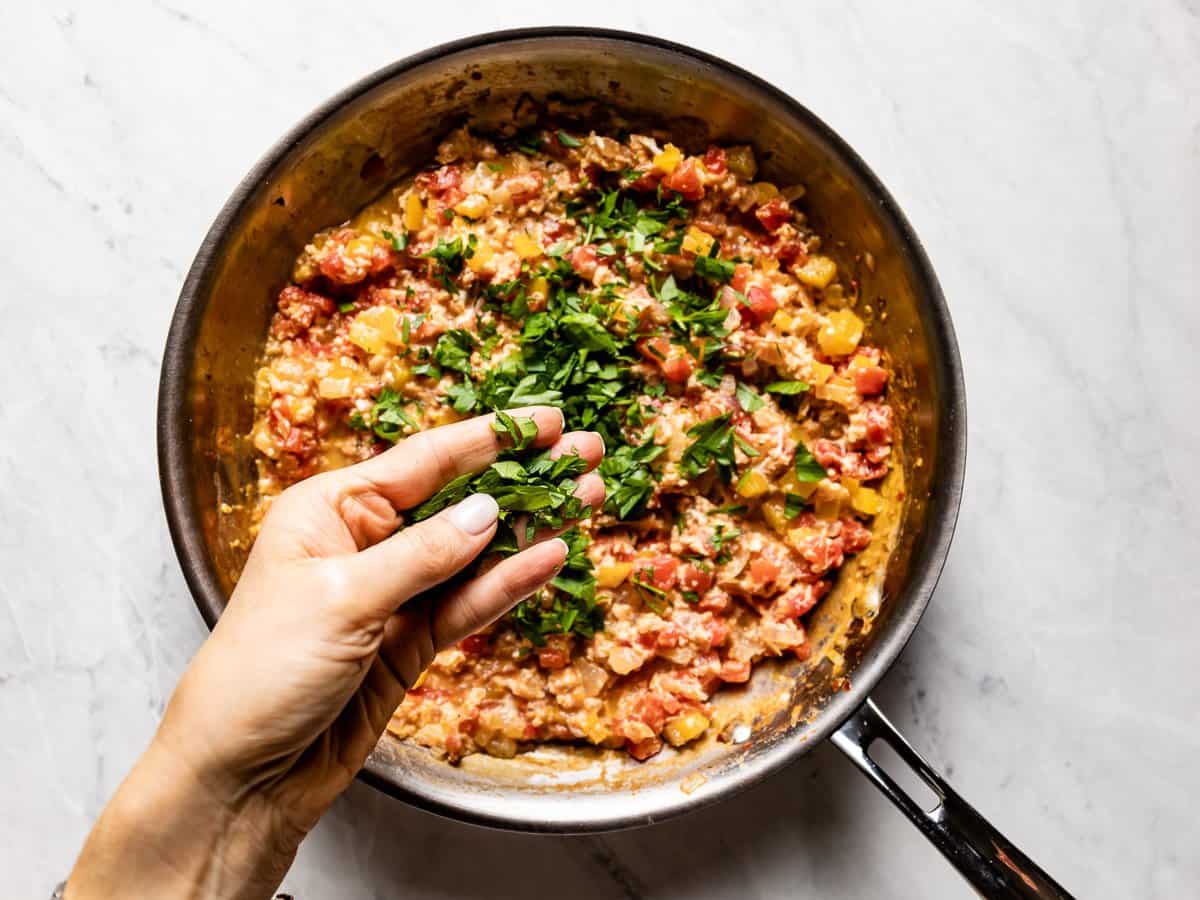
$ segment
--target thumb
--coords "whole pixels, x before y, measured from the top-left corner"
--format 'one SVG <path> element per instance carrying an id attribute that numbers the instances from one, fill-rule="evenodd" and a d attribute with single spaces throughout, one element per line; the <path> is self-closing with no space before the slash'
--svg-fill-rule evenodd
<path id="1" fill-rule="evenodd" d="M 356 586 L 354 593 L 357 614 L 369 619 L 384 619 L 409 599 L 444 582 L 468 565 L 487 545 L 495 534 L 499 510 L 496 500 L 488 494 L 474 494 L 428 520 L 406 527 L 392 536 L 354 555 L 347 560 L 348 575 Z"/>

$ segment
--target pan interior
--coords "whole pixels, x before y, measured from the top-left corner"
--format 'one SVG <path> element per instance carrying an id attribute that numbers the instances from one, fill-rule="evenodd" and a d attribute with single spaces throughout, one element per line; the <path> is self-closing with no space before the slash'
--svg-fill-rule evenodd
<path id="1" fill-rule="evenodd" d="M 368 762 L 368 779 L 427 807 L 476 821 L 531 830 L 586 830 L 650 822 L 709 800 L 778 766 L 830 731 L 846 712 L 846 686 L 874 680 L 885 666 L 867 666 L 881 641 L 898 651 L 928 598 L 927 578 L 915 586 L 913 573 L 940 564 L 931 514 L 940 469 L 954 463 L 939 444 L 947 389 L 934 290 L 898 214 L 854 157 L 821 124 L 780 94 L 723 66 L 665 45 L 609 35 L 559 33 L 478 41 L 384 71 L 314 115 L 254 174 L 218 221 L 184 290 L 195 338 L 176 361 L 186 385 L 179 432 L 163 439 L 177 443 L 186 536 L 179 544 L 200 604 L 214 614 L 231 590 L 248 549 L 245 502 L 255 483 L 253 449 L 244 437 L 251 427 L 253 374 L 277 295 L 299 250 L 316 230 L 342 222 L 393 182 L 428 162 L 441 135 L 467 121 L 499 123 L 540 106 L 602 131 L 614 110 L 634 125 L 670 130 L 674 141 L 695 152 L 711 142 L 754 144 L 765 179 L 807 185 L 803 207 L 841 268 L 859 280 L 872 339 L 885 348 L 895 372 L 891 395 L 901 426 L 896 449 L 901 465 L 888 490 L 904 497 L 868 552 L 848 567 L 839 585 L 817 610 L 811 631 L 820 650 L 810 661 L 763 665 L 748 689 L 719 694 L 718 721 L 725 721 L 724 738 L 634 764 L 621 752 L 549 747 L 506 760 L 475 756 L 452 768 L 422 750 L 386 736 Z"/>

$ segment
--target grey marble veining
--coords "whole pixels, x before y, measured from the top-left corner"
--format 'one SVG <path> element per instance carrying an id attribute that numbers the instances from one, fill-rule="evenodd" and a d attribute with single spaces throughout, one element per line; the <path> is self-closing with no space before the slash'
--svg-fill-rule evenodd
<path id="1" fill-rule="evenodd" d="M 441 40 L 494 28 L 556 22 L 644 29 L 709 50 L 750 68 L 803 100 L 855 146 L 896 194 L 925 241 L 952 305 L 966 368 L 970 413 L 969 479 L 957 538 L 938 594 L 910 647 L 878 692 L 881 705 L 970 800 L 1080 897 L 1181 897 L 1200 890 L 1197 752 L 1200 746 L 1198 639 L 1200 347 L 1200 13 L 1193 2 L 816 3 L 570 4 L 408 4 L 362 0 L 337 13 L 310 1 L 240 3 L 165 2 L 12 4 L 0 33 L 0 311 L 0 797 L 0 864 L 6 897 L 45 897 L 68 867 L 89 825 L 151 733 L 173 684 L 206 633 L 179 575 L 160 512 L 154 450 L 154 401 L 161 346 L 182 275 L 211 219 L 237 180 L 271 141 L 320 100 L 375 67 Z M 301 898 L 488 897 L 965 897 L 969 892 L 931 848 L 830 748 L 824 746 L 766 785 L 676 823 L 601 838 L 559 839 L 498 834 L 441 821 L 355 785 L 306 843 L 284 887 Z"/>

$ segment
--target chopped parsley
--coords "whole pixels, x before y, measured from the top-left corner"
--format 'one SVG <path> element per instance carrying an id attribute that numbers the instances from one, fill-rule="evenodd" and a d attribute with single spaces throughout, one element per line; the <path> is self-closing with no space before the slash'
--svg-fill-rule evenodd
<path id="1" fill-rule="evenodd" d="M 410 236 L 407 231 L 397 235 L 386 229 L 382 229 L 382 236 L 391 243 L 392 247 L 398 252 L 404 252 L 408 245 Z"/>
<path id="2" fill-rule="evenodd" d="M 420 431 L 419 425 L 404 408 L 410 401 L 392 388 L 385 388 L 378 395 L 371 410 L 365 415 L 357 411 L 350 416 L 350 425 L 360 430 L 370 429 L 380 438 L 393 444 L 403 437 Z"/>
<path id="3" fill-rule="evenodd" d="M 810 386 L 806 383 L 802 381 L 776 381 L 766 385 L 764 390 L 768 392 L 783 395 L 797 395 L 808 391 Z"/>
<path id="4" fill-rule="evenodd" d="M 794 469 L 798 481 L 802 483 L 816 483 L 827 477 L 827 471 L 815 458 L 804 444 L 798 444 L 795 454 L 794 463 Z"/>
<path id="5" fill-rule="evenodd" d="M 723 481 L 728 482 L 732 479 L 735 469 L 733 430 L 730 422 L 731 414 L 726 413 L 700 423 L 688 429 L 687 434 L 694 441 L 684 450 L 678 466 L 680 473 L 690 480 L 698 478 L 714 467 Z"/>
<path id="6" fill-rule="evenodd" d="M 753 413 L 762 408 L 766 404 L 759 394 L 747 385 L 738 381 L 736 388 L 736 397 L 739 404 L 746 413 Z"/>

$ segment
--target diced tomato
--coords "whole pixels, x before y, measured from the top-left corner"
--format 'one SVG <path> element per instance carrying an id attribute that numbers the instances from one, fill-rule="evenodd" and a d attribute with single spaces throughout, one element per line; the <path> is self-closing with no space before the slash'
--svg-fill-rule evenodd
<path id="1" fill-rule="evenodd" d="M 769 289 L 754 284 L 746 293 L 747 304 L 741 307 L 742 313 L 750 318 L 753 323 L 757 325 L 769 320 L 778 309 L 778 304 L 774 296 Z"/>
<path id="2" fill-rule="evenodd" d="M 453 205 L 465 197 L 465 193 L 461 189 L 461 172 L 457 166 L 447 165 L 430 172 L 422 172 L 414 178 L 416 185 L 441 201 L 446 205 Z"/>
<path id="3" fill-rule="evenodd" d="M 777 614 L 789 619 L 793 619 L 802 616 L 814 608 L 820 598 L 828 589 L 824 582 L 799 584 L 780 595 L 773 603 L 773 607 L 777 610 Z"/>
<path id="4" fill-rule="evenodd" d="M 677 579 L 677 574 L 681 563 L 676 557 L 663 555 L 655 558 L 651 563 L 651 581 L 654 586 L 662 590 L 669 590 L 675 587 Z"/>
<path id="5" fill-rule="evenodd" d="M 655 190 L 663 178 L 663 172 L 655 167 L 640 173 L 637 178 L 625 184 L 629 189 L 640 192 L 647 192 Z"/>
<path id="6" fill-rule="evenodd" d="M 797 239 L 778 241 L 773 248 L 774 255 L 784 267 L 801 266 L 807 261 L 808 256 L 804 243 Z"/>
<path id="7" fill-rule="evenodd" d="M 788 202 L 779 197 L 774 197 L 755 211 L 755 215 L 767 231 L 772 233 L 791 220 L 792 213 Z"/>
<path id="8" fill-rule="evenodd" d="M 761 586 L 770 585 L 781 572 L 779 565 L 771 559 L 765 556 L 757 556 L 750 561 L 749 572 L 751 581 Z"/>
<path id="9" fill-rule="evenodd" d="M 685 200 L 696 201 L 704 197 L 704 188 L 701 182 L 696 159 L 691 157 L 685 159 L 668 175 L 662 181 L 663 187 L 677 192 L 682 195 Z"/>
<path id="10" fill-rule="evenodd" d="M 677 383 L 685 383 L 693 372 L 693 363 L 691 357 L 661 336 L 640 340 L 637 346 L 643 357 L 659 366 L 666 380 Z"/>
<path id="11" fill-rule="evenodd" d="M 848 517 L 841 520 L 841 539 L 846 553 L 858 553 L 867 547 L 871 540 L 871 531 L 858 520 Z"/>
<path id="12" fill-rule="evenodd" d="M 806 640 L 804 643 L 792 648 L 792 651 L 798 660 L 802 661 L 806 661 L 812 656 L 812 645 Z"/>
<path id="13" fill-rule="evenodd" d="M 504 181 L 504 186 L 514 204 L 519 205 L 535 198 L 541 190 L 543 183 L 543 176 L 538 172 L 532 171 L 510 177 Z"/>
<path id="14" fill-rule="evenodd" d="M 486 635 L 478 634 L 467 636 L 459 644 L 459 649 L 465 654 L 469 656 L 481 656 L 486 654 L 489 648 L 489 641 Z"/>
<path id="15" fill-rule="evenodd" d="M 282 444 L 282 449 L 286 452 L 300 456 L 305 456 L 316 448 L 316 436 L 311 428 L 292 424 L 289 428 Z"/>
<path id="16" fill-rule="evenodd" d="M 635 759 L 639 761 L 644 761 L 659 753 L 662 749 L 663 743 L 659 737 L 654 737 L 635 742 L 631 741 L 627 741 L 627 752 Z"/>
<path id="17" fill-rule="evenodd" d="M 854 368 L 854 380 L 856 389 L 862 396 L 872 396 L 880 394 L 886 385 L 888 374 L 884 368 L 876 366 Z"/>
<path id="18" fill-rule="evenodd" d="M 686 563 L 680 566 L 678 573 L 678 583 L 681 589 L 701 594 L 707 592 L 712 586 L 714 582 L 714 576 L 711 570 L 703 569 L 693 563 Z"/>
<path id="19" fill-rule="evenodd" d="M 561 669 L 568 665 L 569 661 L 569 655 L 565 650 L 559 647 L 544 646 L 537 648 L 538 663 L 541 668 L 548 669 Z"/>
<path id="20" fill-rule="evenodd" d="M 586 244 L 578 247 L 573 250 L 570 257 L 570 263 L 573 269 L 584 279 L 592 280 L 598 266 L 598 259 L 596 245 Z"/>
<path id="21" fill-rule="evenodd" d="M 295 338 L 307 331 L 320 316 L 329 316 L 335 311 L 336 305 L 332 299 L 313 292 L 307 291 L 290 284 L 281 291 L 277 304 L 280 315 L 276 316 L 272 324 L 272 332 L 275 337 L 282 339 Z"/>
<path id="22" fill-rule="evenodd" d="M 746 291 L 748 278 L 752 272 L 751 266 L 746 263 L 739 263 L 735 267 L 733 276 L 729 284 L 734 290 L 744 294 Z"/>
<path id="23" fill-rule="evenodd" d="M 709 649 L 715 648 L 724 644 L 728 638 L 730 630 L 728 625 L 725 621 L 718 619 L 713 619 L 709 631 Z"/>
<path id="24" fill-rule="evenodd" d="M 710 173 L 714 175 L 723 175 L 727 170 L 727 163 L 725 151 L 721 148 L 716 146 L 710 146 L 703 157 L 703 166 Z"/>
<path id="25" fill-rule="evenodd" d="M 866 425 L 866 440 L 873 444 L 890 444 L 892 439 L 893 427 L 892 408 L 886 404 L 872 403 L 863 407 L 863 413 Z"/>
<path id="26" fill-rule="evenodd" d="M 543 221 L 542 226 L 542 232 L 545 237 L 552 240 L 556 240 L 564 236 L 570 229 L 569 223 L 561 219 L 550 217 Z"/>

